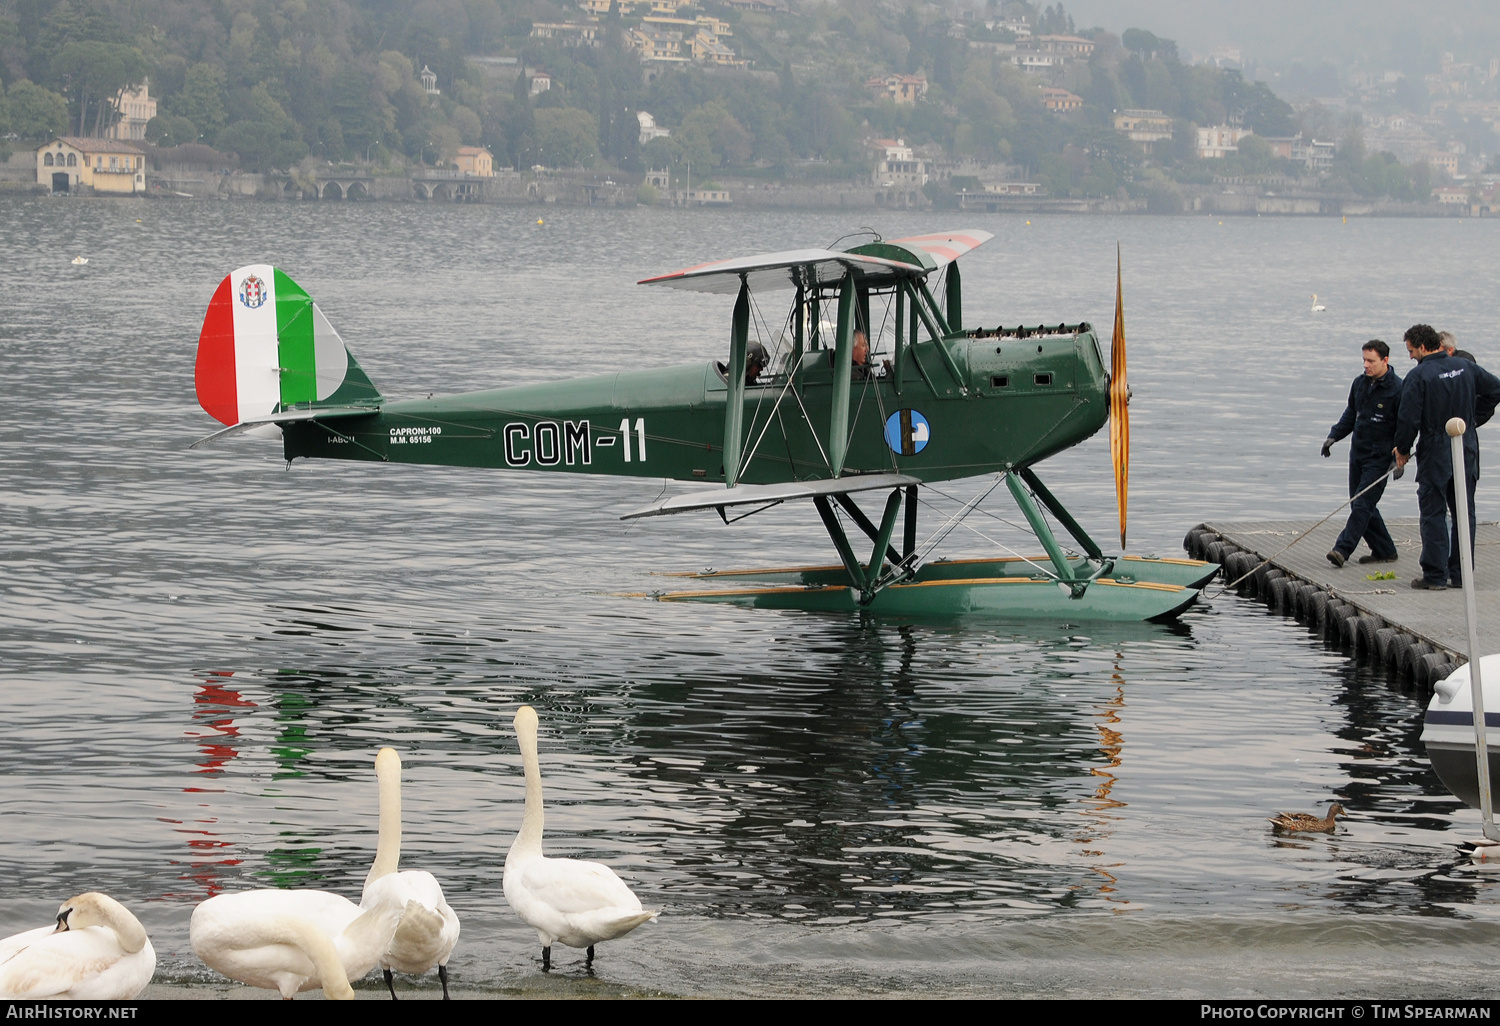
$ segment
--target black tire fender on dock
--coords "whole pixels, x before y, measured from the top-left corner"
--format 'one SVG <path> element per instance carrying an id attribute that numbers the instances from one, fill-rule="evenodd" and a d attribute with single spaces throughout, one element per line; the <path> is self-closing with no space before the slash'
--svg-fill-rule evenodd
<path id="1" fill-rule="evenodd" d="M 1307 624 L 1311 597 L 1317 590 L 1315 587 L 1304 582 L 1294 582 L 1291 595 L 1292 601 L 1292 614 L 1299 623 Z"/>
<path id="2" fill-rule="evenodd" d="M 1344 617 L 1339 624 L 1339 641 L 1341 646 L 1350 650 L 1351 654 L 1357 656 L 1358 650 L 1358 641 L 1360 617 L 1356 614 Z"/>
<path id="3" fill-rule="evenodd" d="M 1252 586 L 1251 595 L 1258 599 L 1263 599 L 1267 595 L 1268 581 L 1268 576 L 1272 569 L 1269 565 L 1261 565 L 1257 560 L 1257 565 L 1251 576 Z"/>
<path id="4" fill-rule="evenodd" d="M 1410 679 L 1415 683 L 1421 683 L 1417 677 L 1418 669 L 1417 664 L 1422 661 L 1422 657 L 1433 652 L 1433 647 L 1423 641 L 1414 641 L 1406 649 L 1401 670 L 1402 674 Z"/>
<path id="5" fill-rule="evenodd" d="M 1272 579 L 1269 583 L 1270 592 L 1267 604 L 1273 611 L 1281 615 L 1286 615 L 1290 612 L 1292 582 L 1282 577 Z"/>
<path id="6" fill-rule="evenodd" d="M 1314 600 L 1317 595 L 1322 594 L 1321 589 L 1312 584 L 1305 584 L 1300 595 L 1301 611 L 1298 621 L 1305 626 L 1312 627 L 1316 625 L 1317 614 L 1314 605 Z"/>
<path id="7" fill-rule="evenodd" d="M 1409 658 L 1413 640 L 1410 636 L 1402 632 L 1397 631 L 1391 639 L 1387 665 L 1391 672 L 1399 676 L 1404 675 L 1408 672 L 1406 668 Z"/>
<path id="8" fill-rule="evenodd" d="M 1435 684 L 1443 679 L 1453 671 L 1453 667 L 1448 658 L 1447 654 L 1442 652 L 1433 652 L 1423 656 L 1416 664 L 1415 680 L 1419 685 L 1430 690 Z"/>
<path id="9" fill-rule="evenodd" d="M 1221 574 L 1228 568 L 1222 568 L 1224 549 L 1224 544 L 1216 540 L 1207 543 L 1204 552 L 1204 559 L 1208 562 L 1221 564 Z M 1228 580 L 1232 578 L 1224 578 Z"/>
<path id="10" fill-rule="evenodd" d="M 1325 640 L 1337 639 L 1337 624 L 1344 614 L 1340 612 L 1341 602 L 1330 594 L 1320 608 L 1317 626 L 1317 633 Z"/>
<path id="11" fill-rule="evenodd" d="M 1277 598 L 1274 586 L 1276 582 L 1285 580 L 1286 576 L 1284 572 L 1276 569 L 1268 569 L 1260 579 L 1257 597 L 1268 606 L 1274 606 Z"/>
<path id="12" fill-rule="evenodd" d="M 1254 566 L 1253 559 L 1248 553 L 1240 552 L 1228 557 L 1226 564 L 1228 571 L 1228 578 L 1226 583 L 1234 583 L 1235 589 L 1240 596 L 1247 596 L 1251 583 L 1247 577 L 1248 571 Z"/>
<path id="13" fill-rule="evenodd" d="M 1393 657 L 1394 653 L 1394 639 L 1399 635 L 1397 630 L 1388 626 L 1379 628 L 1374 634 L 1374 656 L 1378 664 L 1388 669 L 1394 669 Z"/>
<path id="14" fill-rule="evenodd" d="M 1313 632 L 1321 634 L 1324 628 L 1324 624 L 1327 614 L 1327 608 L 1329 597 L 1327 592 L 1314 587 L 1314 593 L 1306 600 L 1307 614 L 1306 624 Z"/>
<path id="15" fill-rule="evenodd" d="M 1378 660 L 1379 654 L 1376 635 L 1383 625 L 1381 620 L 1376 616 L 1365 614 L 1358 618 L 1357 629 L 1354 647 L 1356 658 L 1372 661 Z"/>
<path id="16" fill-rule="evenodd" d="M 1353 608 L 1347 604 L 1335 598 L 1330 600 L 1327 615 L 1324 626 L 1324 639 L 1328 644 L 1343 646 L 1344 640 L 1345 620 L 1354 614 Z"/>
<path id="17" fill-rule="evenodd" d="M 1189 530 L 1184 538 L 1183 547 L 1192 558 L 1199 558 L 1203 548 L 1202 537 L 1207 531 L 1206 525 L 1200 524 Z"/>

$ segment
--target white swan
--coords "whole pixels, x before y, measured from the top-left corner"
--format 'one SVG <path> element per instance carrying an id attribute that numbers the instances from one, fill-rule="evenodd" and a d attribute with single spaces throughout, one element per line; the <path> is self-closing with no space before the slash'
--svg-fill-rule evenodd
<path id="1" fill-rule="evenodd" d="M 1318 303 L 1316 294 L 1311 294 L 1312 301 L 1313 301 L 1310 312 L 1323 312 L 1327 309 L 1325 305 Z"/>
<path id="2" fill-rule="evenodd" d="M 89 258 L 81 256 L 74 257 L 71 263 L 76 266 L 80 266 L 85 265 L 89 262 Z"/>
<path id="3" fill-rule="evenodd" d="M 128 1000 L 137 997 L 152 980 L 157 959 L 141 923 L 119 903 L 103 893 L 87 892 L 62 903 L 54 926 L 42 927 L 0 940 L 0 999 Z"/>
<path id="4" fill-rule="evenodd" d="M 601 864 L 579 860 L 547 858 L 542 854 L 543 800 L 537 751 L 538 714 L 529 706 L 522 706 L 515 715 L 514 723 L 523 759 L 526 793 L 522 828 L 510 849 L 504 867 L 503 888 L 506 899 L 522 921 L 536 930 L 542 947 L 543 971 L 550 970 L 550 948 L 555 940 L 571 947 L 587 949 L 586 964 L 592 964 L 595 943 L 620 937 L 658 915 L 658 911 L 644 910 L 639 900 L 611 869 Z"/>
<path id="5" fill-rule="evenodd" d="M 194 951 L 205 964 L 227 977 L 259 988 L 278 990 L 285 1000 L 302 991 L 322 988 L 328 998 L 352 999 L 350 981 L 364 977 L 378 962 L 391 941 L 404 914 L 420 914 L 420 905 L 405 902 L 400 887 L 378 881 L 366 887 L 364 908 L 327 891 L 266 889 L 216 896 L 198 904 L 190 920 L 190 940 Z"/>
<path id="6" fill-rule="evenodd" d="M 400 786 L 401 760 L 396 750 L 386 748 L 377 753 L 376 768 L 380 798 L 379 836 L 376 857 L 365 882 L 365 894 L 369 896 L 372 883 L 378 880 L 400 889 L 403 903 L 412 902 L 419 906 L 420 912 L 403 917 L 389 946 L 379 961 L 392 996 L 395 1000 L 392 971 L 421 974 L 437 966 L 445 1000 L 449 999 L 446 965 L 459 937 L 460 924 L 457 916 L 445 901 L 441 887 L 432 874 L 422 871 L 398 871 L 402 834 Z M 369 897 L 360 902 L 364 908 Z"/>

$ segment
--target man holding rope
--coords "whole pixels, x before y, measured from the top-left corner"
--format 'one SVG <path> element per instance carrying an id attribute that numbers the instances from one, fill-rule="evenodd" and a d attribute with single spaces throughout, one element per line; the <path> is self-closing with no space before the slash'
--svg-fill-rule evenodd
<path id="1" fill-rule="evenodd" d="M 1439 334 L 1428 324 L 1416 324 L 1404 334 L 1408 349 L 1420 363 L 1406 378 L 1402 391 L 1393 452 L 1399 466 L 1405 467 L 1416 441 L 1418 500 L 1421 523 L 1421 576 L 1410 583 L 1418 590 L 1437 590 L 1461 586 L 1460 556 L 1451 449 L 1444 425 L 1452 417 L 1462 418 L 1469 429 L 1463 434 L 1470 535 L 1472 541 L 1476 522 L 1474 496 L 1479 470 L 1479 450 L 1474 428 L 1487 422 L 1500 402 L 1500 379 L 1469 361 L 1444 353 Z"/>
<path id="2" fill-rule="evenodd" d="M 1361 564 L 1394 562 L 1399 555 L 1378 508 L 1390 467 L 1403 381 L 1389 365 L 1389 347 L 1382 341 L 1374 338 L 1362 346 L 1364 372 L 1353 381 L 1345 411 L 1324 442 L 1320 453 L 1327 459 L 1335 442 L 1352 434 L 1349 467 L 1349 493 L 1352 498 L 1349 520 L 1326 557 L 1335 567 L 1342 568 L 1362 539 L 1368 543 L 1371 552 L 1358 560 Z"/>

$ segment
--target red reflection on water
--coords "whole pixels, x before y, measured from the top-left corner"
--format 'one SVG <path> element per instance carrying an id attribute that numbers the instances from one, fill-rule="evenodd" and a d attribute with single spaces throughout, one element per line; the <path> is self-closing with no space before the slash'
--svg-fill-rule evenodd
<path id="1" fill-rule="evenodd" d="M 238 753 L 235 741 L 240 733 L 235 724 L 236 710 L 258 708 L 255 704 L 227 685 L 234 671 L 208 673 L 194 695 L 193 729 L 185 730 L 184 736 L 195 739 L 200 753 L 193 773 L 219 776 Z M 220 868 L 240 865 L 242 860 L 235 858 L 215 858 L 234 848 L 237 842 L 220 838 L 211 827 L 217 823 L 217 817 L 206 816 L 189 824 L 180 824 L 175 832 L 191 836 L 185 841 L 191 856 L 186 872 L 179 877 L 195 884 L 191 897 L 198 901 L 223 891 Z M 223 788 L 183 787 L 184 792 L 193 794 L 224 793 Z"/>

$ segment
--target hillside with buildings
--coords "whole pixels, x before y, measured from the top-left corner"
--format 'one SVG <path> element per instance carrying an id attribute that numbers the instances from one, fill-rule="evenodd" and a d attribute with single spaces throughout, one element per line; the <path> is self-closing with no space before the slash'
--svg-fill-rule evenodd
<path id="1" fill-rule="evenodd" d="M 1292 66 L 1274 71 L 1229 44 L 1198 55 L 1143 27 L 1077 25 L 1063 6 L 1004 0 L 434 0 L 407 6 L 372 0 L 55 0 L 0 0 L 0 123 L 6 150 L 35 156 L 37 180 L 107 191 L 139 191 L 164 167 L 279 175 L 280 190 L 323 196 L 325 180 L 338 179 L 337 194 L 535 198 L 562 195 L 542 179 L 592 179 L 569 194 L 584 202 L 763 202 L 999 208 L 1042 203 L 1160 211 L 1243 206 L 1275 212 L 1308 212 L 1327 199 L 1484 207 L 1492 196 L 1500 97 L 1500 57 L 1443 52 L 1424 69 Z M 375 180 L 392 176 L 429 183 L 384 190 Z"/>

